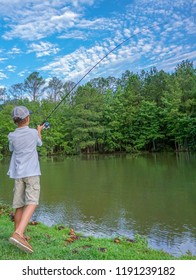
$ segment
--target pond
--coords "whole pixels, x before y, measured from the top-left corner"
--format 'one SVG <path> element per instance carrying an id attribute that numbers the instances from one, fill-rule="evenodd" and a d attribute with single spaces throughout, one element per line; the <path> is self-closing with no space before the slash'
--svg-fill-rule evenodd
<path id="1" fill-rule="evenodd" d="M 41 192 L 40 205 L 32 218 L 49 226 L 60 224 L 73 228 L 77 232 L 98 237 L 123 237 L 134 238 L 135 233 L 147 237 L 150 247 L 163 250 L 175 256 L 180 256 L 188 252 L 196 255 L 196 158 L 196 154 L 180 153 L 176 154 L 166 153 L 135 156 L 129 155 L 91 156 L 49 158 L 40 160 L 42 173 L 41 180 Z M 8 204 L 12 203 L 13 180 L 9 179 L 7 175 L 9 160 L 0 161 L 0 202 Z"/>

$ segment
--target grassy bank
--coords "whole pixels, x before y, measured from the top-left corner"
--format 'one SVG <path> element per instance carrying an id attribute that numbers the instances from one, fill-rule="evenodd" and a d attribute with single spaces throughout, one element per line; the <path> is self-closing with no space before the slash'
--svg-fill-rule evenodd
<path id="1" fill-rule="evenodd" d="M 34 254 L 27 254 L 22 252 L 8 241 L 13 231 L 13 223 L 10 218 L 10 211 L 9 207 L 0 204 L 0 259 L 3 260 L 76 260 L 173 260 L 178 259 L 195 260 L 196 257 L 189 254 L 177 258 L 159 250 L 154 250 L 148 247 L 147 241 L 139 236 L 135 236 L 134 241 L 126 238 L 118 238 L 112 239 L 88 237 L 82 236 L 75 232 L 71 229 L 61 225 L 57 225 L 53 227 L 48 227 L 40 223 L 32 222 L 28 225 L 26 234 L 31 237 L 30 243 L 34 250 Z"/>

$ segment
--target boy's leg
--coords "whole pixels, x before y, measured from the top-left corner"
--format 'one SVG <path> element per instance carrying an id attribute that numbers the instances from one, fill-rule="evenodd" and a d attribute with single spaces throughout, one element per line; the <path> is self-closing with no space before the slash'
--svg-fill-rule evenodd
<path id="1" fill-rule="evenodd" d="M 19 207 L 21 208 L 17 208 L 15 212 L 14 219 L 14 225 L 15 231 L 17 229 L 20 223 L 24 209 L 24 207 Z"/>
<path id="2" fill-rule="evenodd" d="M 33 252 L 33 248 L 31 246 L 27 241 L 24 236 L 24 232 L 33 213 L 34 212 L 37 205 L 31 204 L 29 205 L 28 205 L 23 209 L 22 216 L 18 225 L 15 231 L 12 235 L 9 240 L 12 244 L 18 247 L 22 250 L 28 253 L 32 253 Z M 17 214 L 18 214 L 18 217 L 20 217 L 21 211 L 21 209 L 20 209 Z"/>
<path id="3" fill-rule="evenodd" d="M 19 223 L 15 229 L 16 232 L 21 236 L 23 236 L 25 230 L 28 224 L 30 219 L 34 212 L 37 206 L 38 205 L 31 204 L 29 205 L 27 205 L 23 210 L 21 218 Z"/>
<path id="4" fill-rule="evenodd" d="M 13 207 L 17 209 L 16 212 L 16 216 L 15 231 L 11 237 L 9 238 L 10 242 L 21 249 L 21 250 L 32 253 L 33 251 L 32 247 L 30 245 L 26 240 L 24 236 L 24 232 L 37 206 L 39 201 L 40 187 L 39 176 L 35 176 L 33 177 L 29 177 L 17 180 L 17 189 L 15 184 L 15 189 Z M 17 207 L 17 205 L 25 205 L 27 206 Z M 19 187 L 19 183 L 22 183 L 20 189 Z"/>
<path id="5" fill-rule="evenodd" d="M 35 176 L 31 177 L 23 178 L 23 181 L 25 185 L 25 192 L 24 190 L 25 196 L 25 202 L 26 206 L 23 209 L 23 210 L 20 222 L 17 226 L 15 230 L 16 232 L 22 236 L 23 236 L 25 230 L 31 217 L 33 214 L 37 206 L 39 201 L 40 189 L 40 176 Z"/>

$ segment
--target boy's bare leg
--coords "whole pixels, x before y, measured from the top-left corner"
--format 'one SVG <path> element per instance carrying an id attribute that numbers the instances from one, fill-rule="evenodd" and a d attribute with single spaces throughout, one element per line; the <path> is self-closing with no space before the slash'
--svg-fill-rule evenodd
<path id="1" fill-rule="evenodd" d="M 19 224 L 15 230 L 19 235 L 23 236 L 25 230 L 31 217 L 33 214 L 37 206 L 38 205 L 36 205 L 30 204 L 32 205 L 27 205 L 23 210 L 22 216 Z"/>
<path id="2" fill-rule="evenodd" d="M 24 207 L 19 207 L 21 208 L 17 208 L 15 212 L 14 219 L 14 225 L 15 231 L 17 229 L 20 223 L 24 209 Z"/>

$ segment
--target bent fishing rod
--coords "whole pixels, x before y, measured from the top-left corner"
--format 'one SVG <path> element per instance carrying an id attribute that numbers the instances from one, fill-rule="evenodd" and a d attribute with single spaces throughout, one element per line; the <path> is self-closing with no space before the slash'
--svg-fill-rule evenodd
<path id="1" fill-rule="evenodd" d="M 61 100 L 54 108 L 50 113 L 40 125 L 44 125 L 45 128 L 49 128 L 50 126 L 48 122 L 48 120 L 51 116 L 59 107 L 62 103 L 70 94 L 81 82 L 90 72 L 106 58 L 113 52 L 122 45 L 124 44 L 132 38 L 136 36 L 141 33 L 143 33 L 144 29 L 132 35 L 126 39 L 121 42 L 107 53 L 106 54 L 105 56 L 104 56 L 91 68 L 86 73 L 71 89 L 70 91 L 65 94 L 65 95 Z"/>

